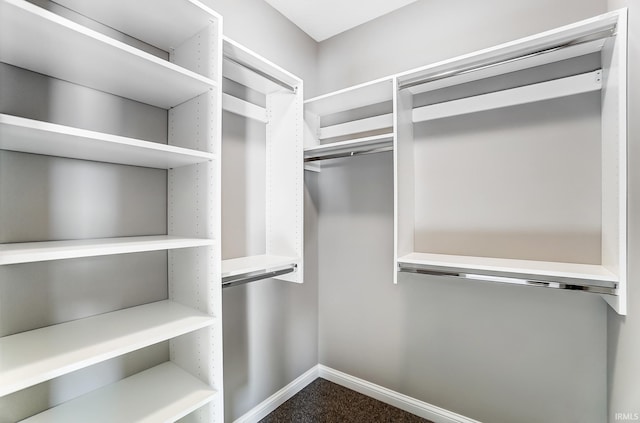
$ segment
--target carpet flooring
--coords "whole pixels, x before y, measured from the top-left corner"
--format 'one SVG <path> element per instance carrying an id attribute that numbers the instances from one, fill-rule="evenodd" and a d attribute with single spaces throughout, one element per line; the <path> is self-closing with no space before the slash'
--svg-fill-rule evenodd
<path id="1" fill-rule="evenodd" d="M 427 420 L 414 415 L 321 378 L 318 378 L 283 404 L 273 412 L 260 421 L 260 423 L 394 423 L 433 423 Z"/>

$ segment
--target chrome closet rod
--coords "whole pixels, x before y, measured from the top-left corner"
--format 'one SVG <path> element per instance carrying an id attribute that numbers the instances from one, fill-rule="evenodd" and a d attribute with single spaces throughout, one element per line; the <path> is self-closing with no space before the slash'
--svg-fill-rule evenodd
<path id="1" fill-rule="evenodd" d="M 431 76 L 421 77 L 398 84 L 398 89 L 402 90 L 427 83 L 445 79 L 453 76 L 466 74 L 526 59 L 555 52 L 566 48 L 584 44 L 597 40 L 607 38 L 615 35 L 615 27 L 589 35 L 577 38 L 559 46 L 536 51 L 531 53 L 491 63 L 480 65 L 471 65 L 442 72 Z"/>
<path id="2" fill-rule="evenodd" d="M 297 268 L 297 264 L 291 264 L 290 267 L 276 270 L 263 270 L 251 272 L 225 277 L 222 278 L 222 289 L 245 284 L 260 280 L 271 278 L 295 272 Z"/>
<path id="3" fill-rule="evenodd" d="M 224 59 L 234 63 L 245 68 L 274 83 L 295 93 L 297 92 L 297 88 L 279 79 L 272 76 L 267 73 L 260 70 L 248 64 L 228 56 L 224 54 Z"/>
<path id="4" fill-rule="evenodd" d="M 403 272 L 439 276 L 460 278 L 490 282 L 540 287 L 588 292 L 593 293 L 615 295 L 616 286 L 608 287 L 590 285 L 583 285 L 554 281 L 545 281 L 526 278 L 506 277 L 468 273 L 462 272 L 433 270 L 411 265 L 400 263 L 398 266 L 398 271 Z"/>
<path id="5" fill-rule="evenodd" d="M 318 156 L 308 157 L 303 160 L 306 162 L 310 162 L 331 159 L 349 157 L 360 155 L 364 155 L 377 153 L 389 151 L 393 151 L 393 146 L 387 146 L 378 148 L 359 151 L 349 151 L 341 153 L 330 154 Z"/>

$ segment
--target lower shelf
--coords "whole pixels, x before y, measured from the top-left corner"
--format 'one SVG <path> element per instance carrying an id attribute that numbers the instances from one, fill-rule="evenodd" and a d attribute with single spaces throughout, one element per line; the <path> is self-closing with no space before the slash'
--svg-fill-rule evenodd
<path id="1" fill-rule="evenodd" d="M 42 382 L 132 351 L 212 325 L 215 318 L 172 301 L 160 301 L 152 303 L 55 325 L 0 338 L 0 397 Z"/>
<path id="2" fill-rule="evenodd" d="M 167 362 L 87 394 L 27 419 L 23 422 L 32 423 L 45 423 L 56 422 L 83 423 L 87 422 L 100 423 L 123 422 L 174 422 L 211 401 L 216 396 L 216 391 L 170 362 Z"/>
<path id="3" fill-rule="evenodd" d="M 616 275 L 600 265 L 509 259 L 422 253 L 412 253 L 398 258 L 398 270 L 403 271 L 444 276 L 455 276 L 473 279 L 497 282 L 543 286 L 571 289 L 579 289 L 604 294 L 614 294 L 617 287 L 618 279 Z"/>
<path id="4" fill-rule="evenodd" d="M 295 271 L 299 260 L 295 257 L 278 256 L 268 255 L 257 255 L 225 260 L 222 261 L 222 275 L 223 287 L 228 287 L 263 279 L 275 277 Z"/>

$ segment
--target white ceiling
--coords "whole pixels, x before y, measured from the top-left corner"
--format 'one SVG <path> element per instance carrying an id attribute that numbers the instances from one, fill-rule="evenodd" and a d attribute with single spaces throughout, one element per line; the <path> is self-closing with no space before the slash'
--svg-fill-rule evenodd
<path id="1" fill-rule="evenodd" d="M 403 7 L 418 0 L 264 0 L 276 9 L 314 39 L 319 42 L 364 23 Z"/>

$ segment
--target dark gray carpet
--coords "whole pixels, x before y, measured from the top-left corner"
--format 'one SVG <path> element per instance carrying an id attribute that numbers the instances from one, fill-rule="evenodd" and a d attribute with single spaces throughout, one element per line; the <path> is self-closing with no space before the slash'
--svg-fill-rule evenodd
<path id="1" fill-rule="evenodd" d="M 432 423 L 432 422 L 409 413 L 323 379 L 318 378 L 266 417 L 259 423 L 376 423 L 380 422 L 387 423 L 395 422 L 418 423 Z"/>

